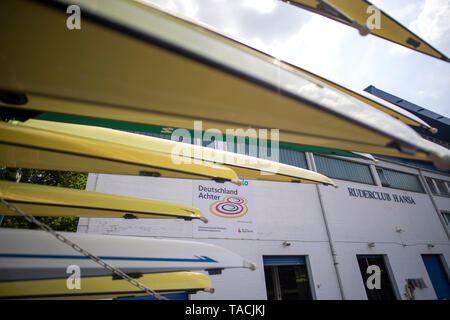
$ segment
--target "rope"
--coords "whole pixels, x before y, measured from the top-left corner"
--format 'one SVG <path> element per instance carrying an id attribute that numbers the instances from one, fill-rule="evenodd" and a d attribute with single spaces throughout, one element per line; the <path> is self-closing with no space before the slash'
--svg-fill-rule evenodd
<path id="1" fill-rule="evenodd" d="M 159 300 L 166 300 L 168 299 L 160 295 L 153 290 L 145 286 L 122 271 L 104 261 L 95 255 L 84 249 L 79 246 L 61 234 L 55 231 L 49 226 L 39 221 L 31 215 L 26 213 L 21 210 L 15 205 L 8 202 L 2 198 L 0 198 L 0 201 L 7 206 L 10 211 L 16 212 L 23 216 L 26 220 L 37 225 L 43 230 L 53 235 L 55 238 L 71 247 L 76 251 L 88 257 L 101 266 L 127 281 L 131 284 L 136 287 Z"/>

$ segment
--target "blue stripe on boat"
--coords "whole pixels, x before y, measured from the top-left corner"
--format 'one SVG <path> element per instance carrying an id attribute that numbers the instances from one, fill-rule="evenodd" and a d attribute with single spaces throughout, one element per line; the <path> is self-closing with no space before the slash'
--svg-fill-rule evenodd
<path id="1" fill-rule="evenodd" d="M 219 262 L 207 256 L 193 256 L 196 258 L 165 258 L 143 257 L 125 257 L 103 256 L 98 257 L 103 260 L 110 260 L 133 261 L 154 261 L 177 262 L 198 262 L 215 263 Z M 0 258 L 20 258 L 53 259 L 69 259 L 86 260 L 91 259 L 86 256 L 64 255 L 49 255 L 27 254 L 0 254 Z"/>

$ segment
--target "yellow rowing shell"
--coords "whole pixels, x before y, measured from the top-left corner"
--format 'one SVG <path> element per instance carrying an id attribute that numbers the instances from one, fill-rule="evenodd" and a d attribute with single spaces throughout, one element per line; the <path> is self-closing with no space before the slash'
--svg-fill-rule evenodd
<path id="1" fill-rule="evenodd" d="M 76 286 L 76 280 L 69 278 L 69 273 L 67 279 L 60 279 L 38 280 L 22 281 L 0 282 L 0 299 L 101 299 L 134 296 L 142 296 L 147 294 L 125 280 L 121 279 L 114 279 L 111 276 L 79 278 L 79 290 Z M 211 282 L 208 276 L 204 274 L 192 272 L 173 272 L 167 273 L 144 274 L 137 277 L 137 281 L 160 294 L 179 292 L 188 292 L 193 293 L 200 290 L 204 291 L 213 292 Z"/>
<path id="2" fill-rule="evenodd" d="M 370 17 L 375 17 L 375 6 L 367 0 L 353 0 L 349 1 L 337 0 L 282 0 L 284 1 L 327 17 L 331 19 L 345 24 L 360 29 L 362 33 L 370 33 L 384 39 L 416 51 L 442 60 L 448 62 L 450 61 L 445 55 L 432 46 L 384 12 L 378 8 L 379 27 L 369 28 L 367 22 L 374 22 Z"/>
<path id="3" fill-rule="evenodd" d="M 134 134 L 121 131 L 98 127 L 30 119 L 23 123 L 18 123 L 18 126 L 56 133 L 70 137 L 88 139 L 91 141 L 98 141 L 102 143 L 108 143 L 141 150 L 145 152 L 153 152 L 172 157 L 173 154 L 175 161 L 182 163 L 205 163 L 212 164 L 217 163 L 222 166 L 227 167 L 234 172 L 241 178 L 245 178 L 270 181 L 317 183 L 328 185 L 334 185 L 332 180 L 321 174 L 308 170 L 264 159 L 244 155 L 200 146 L 147 136 Z"/>
<path id="4" fill-rule="evenodd" d="M 202 179 L 211 179 L 219 181 L 228 181 L 239 183 L 238 177 L 234 171 L 221 165 L 203 162 L 191 163 L 175 163 L 170 155 L 160 152 L 151 151 L 124 145 L 110 143 L 98 140 L 68 135 L 30 127 L 19 124 L 0 123 L 0 165 L 19 168 L 32 168 L 52 170 L 107 173 L 114 174 L 143 175 L 159 177 Z"/>
<path id="5" fill-rule="evenodd" d="M 15 204 L 18 208 L 27 213 L 37 216 L 61 216 L 84 217 L 123 218 L 179 218 L 188 220 L 197 219 L 207 222 L 200 210 L 194 207 L 168 202 L 109 194 L 80 190 L 22 183 L 17 183 L 4 181 L 0 181 L 0 198 L 4 199 L 10 203 Z M 0 215 L 19 215 L 1 203 L 0 210 Z"/>
<path id="6" fill-rule="evenodd" d="M 97 6 L 91 1 L 52 1 L 44 4 L 19 0 L 4 0 L 0 12 L 0 29 L 5 30 L 0 47 L 4 59 L 0 60 L 1 69 L 0 88 L 9 91 L 1 97 L 7 107 L 72 114 L 178 128 L 193 129 L 195 120 L 203 120 L 203 129 L 234 130 L 251 128 L 256 130 L 274 128 L 280 130 L 279 139 L 284 142 L 430 161 L 443 168 L 450 166 L 450 151 L 425 141 L 413 130 L 404 123 L 330 84 L 301 72 L 292 71 L 290 66 L 203 26 L 176 16 L 154 6 L 127 0 L 112 1 L 106 6 Z M 70 4 L 79 4 L 83 13 L 81 30 L 70 30 L 63 24 L 67 19 L 66 7 Z M 11 90 L 24 95 L 24 99 L 10 99 L 14 94 Z"/>

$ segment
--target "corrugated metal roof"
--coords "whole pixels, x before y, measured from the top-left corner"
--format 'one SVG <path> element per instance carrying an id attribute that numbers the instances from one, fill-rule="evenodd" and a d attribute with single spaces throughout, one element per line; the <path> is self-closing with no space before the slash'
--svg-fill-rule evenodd
<path id="1" fill-rule="evenodd" d="M 398 106 L 412 113 L 420 118 L 426 122 L 431 126 L 438 129 L 438 132 L 436 134 L 432 134 L 428 131 L 418 127 L 411 127 L 419 133 L 423 135 L 438 139 L 445 142 L 450 143 L 450 119 L 442 115 L 436 113 L 423 107 L 408 101 L 389 93 L 379 89 L 372 85 L 371 85 L 363 90 L 374 95 L 380 98 Z"/>

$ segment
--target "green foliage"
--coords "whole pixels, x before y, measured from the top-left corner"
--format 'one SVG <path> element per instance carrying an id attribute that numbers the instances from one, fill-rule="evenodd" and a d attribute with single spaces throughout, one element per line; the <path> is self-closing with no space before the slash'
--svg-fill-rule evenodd
<path id="1" fill-rule="evenodd" d="M 20 183 L 29 183 L 77 189 L 85 190 L 88 173 L 52 171 L 32 169 L 21 169 L 22 175 Z M 43 222 L 50 226 L 53 230 L 75 232 L 78 224 L 78 217 L 37 217 L 38 220 Z M 13 216 L 5 216 L 1 225 L 1 227 L 14 228 L 37 229 L 38 227 L 26 221 L 23 217 Z M 0 168 L 0 180 L 10 180 L 15 177 L 15 171 L 7 168 Z"/>

